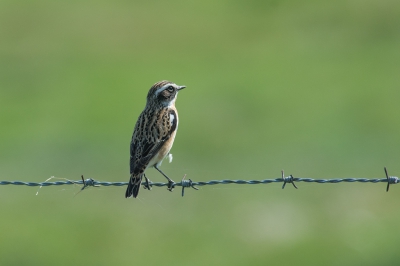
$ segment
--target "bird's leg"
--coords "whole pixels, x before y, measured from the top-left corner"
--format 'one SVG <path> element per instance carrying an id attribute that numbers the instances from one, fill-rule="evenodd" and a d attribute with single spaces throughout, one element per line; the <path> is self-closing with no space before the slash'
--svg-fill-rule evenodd
<path id="1" fill-rule="evenodd" d="M 156 166 L 154 166 L 156 170 L 158 170 L 166 179 L 167 177 L 168 183 L 168 187 L 167 189 L 172 192 L 172 191 L 175 186 L 175 182 L 172 180 L 165 174 L 155 165 Z"/>
<path id="2" fill-rule="evenodd" d="M 142 175 L 144 176 L 146 181 L 143 185 L 144 189 L 152 190 L 151 189 L 151 187 L 149 183 L 149 179 L 147 178 L 145 174 Z"/>

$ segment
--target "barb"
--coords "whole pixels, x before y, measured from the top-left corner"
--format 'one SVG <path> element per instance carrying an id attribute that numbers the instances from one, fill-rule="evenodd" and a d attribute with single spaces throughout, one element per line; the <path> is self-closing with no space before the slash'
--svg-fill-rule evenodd
<path id="1" fill-rule="evenodd" d="M 387 170 L 386 166 L 385 168 L 384 166 L 385 175 L 386 173 L 387 183 L 387 187 L 386 191 L 388 192 L 389 190 L 390 184 L 395 184 L 399 183 L 399 181 L 398 177 L 393 176 L 389 176 Z"/>
<path id="2" fill-rule="evenodd" d="M 178 183 L 174 183 L 174 186 L 182 186 L 182 196 L 184 196 L 184 188 L 191 187 L 196 190 L 198 190 L 197 186 L 215 185 L 234 184 L 242 184 L 255 185 L 259 184 L 282 183 L 283 181 L 283 189 L 287 183 L 291 183 L 297 190 L 297 186 L 293 182 L 319 183 L 320 184 L 332 184 L 344 182 L 354 183 L 352 182 L 369 183 L 377 183 L 386 182 L 387 186 L 386 191 L 389 191 L 389 186 L 392 184 L 396 184 L 400 182 L 399 178 L 395 176 L 389 176 L 386 167 L 384 167 L 386 178 L 377 179 L 379 178 L 372 179 L 362 178 L 348 178 L 326 179 L 299 178 L 295 178 L 291 175 L 284 177 L 284 173 L 282 170 L 282 178 L 258 180 L 214 180 L 193 182 L 191 179 L 185 180 L 186 174 L 182 179 L 182 181 Z M 81 184 L 84 186 L 80 189 L 83 190 L 90 186 L 96 187 L 103 186 L 126 186 L 129 182 L 115 182 L 97 181 L 91 178 L 85 180 L 81 175 L 82 180 L 78 181 L 74 181 L 66 180 L 68 181 L 45 182 L 37 183 L 33 182 L 11 181 L 0 181 L 0 185 L 14 185 L 37 186 L 55 186 L 66 185 Z M 148 185 L 150 187 L 155 187 L 172 186 L 168 183 L 153 182 L 149 180 Z"/>
<path id="3" fill-rule="evenodd" d="M 185 180 L 186 176 L 186 173 L 182 179 L 181 183 L 182 187 L 182 198 L 184 195 L 184 191 L 185 187 L 191 187 L 196 190 L 198 190 L 198 188 L 194 186 L 192 181 L 191 179 L 187 180 Z"/>
<path id="4" fill-rule="evenodd" d="M 295 185 L 293 175 L 291 175 L 287 177 L 284 176 L 284 170 L 281 171 L 282 175 L 282 179 L 284 183 L 283 184 L 282 189 L 284 189 L 287 183 L 292 183 L 292 184 L 297 190 L 297 186 Z"/>
<path id="5" fill-rule="evenodd" d="M 82 182 L 83 184 L 83 188 L 82 186 L 81 191 L 90 186 L 97 187 L 101 186 L 94 183 L 97 182 L 91 178 L 85 180 L 83 175 L 81 175 Z"/>

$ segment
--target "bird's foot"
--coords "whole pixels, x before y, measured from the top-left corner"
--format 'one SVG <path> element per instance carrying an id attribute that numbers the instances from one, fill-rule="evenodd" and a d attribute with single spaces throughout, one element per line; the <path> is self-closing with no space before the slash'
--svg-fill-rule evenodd
<path id="1" fill-rule="evenodd" d="M 168 185 L 167 189 L 172 192 L 175 187 L 175 182 L 173 180 L 169 179 L 168 181 Z"/>
<path id="2" fill-rule="evenodd" d="M 145 175 L 145 182 L 143 183 L 143 187 L 144 189 L 148 189 L 150 192 L 151 189 L 151 185 L 149 181 L 150 181 Z"/>

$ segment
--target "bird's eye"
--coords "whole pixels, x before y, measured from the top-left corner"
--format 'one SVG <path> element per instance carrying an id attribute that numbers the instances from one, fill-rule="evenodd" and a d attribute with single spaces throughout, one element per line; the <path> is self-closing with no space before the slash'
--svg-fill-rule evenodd
<path id="1" fill-rule="evenodd" d="M 174 87 L 173 86 L 169 86 L 167 89 L 168 92 L 173 92 L 174 91 Z"/>

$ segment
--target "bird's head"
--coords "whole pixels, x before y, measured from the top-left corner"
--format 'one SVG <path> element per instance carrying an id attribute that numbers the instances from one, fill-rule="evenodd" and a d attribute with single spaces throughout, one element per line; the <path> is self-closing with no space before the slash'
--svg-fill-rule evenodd
<path id="1" fill-rule="evenodd" d="M 169 106 L 174 105 L 178 92 L 186 87 L 187 86 L 179 86 L 172 82 L 164 80 L 156 83 L 151 87 L 148 93 L 147 98 L 147 104 L 153 104 L 165 106 Z"/>

